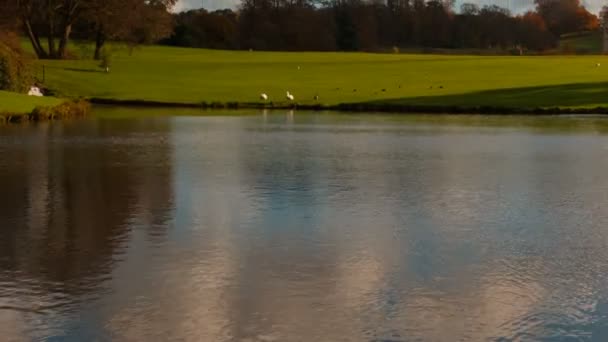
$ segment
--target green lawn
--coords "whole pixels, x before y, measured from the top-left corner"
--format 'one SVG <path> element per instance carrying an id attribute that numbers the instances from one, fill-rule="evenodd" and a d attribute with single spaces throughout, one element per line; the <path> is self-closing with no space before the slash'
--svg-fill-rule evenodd
<path id="1" fill-rule="evenodd" d="M 95 61 L 85 60 L 39 62 L 46 66 L 46 84 L 60 95 L 71 97 L 94 97 L 114 99 L 145 100 L 186 103 L 213 102 L 259 102 L 259 94 L 265 92 L 273 102 L 285 102 L 285 91 L 293 93 L 298 103 L 312 104 L 317 93 L 321 104 L 329 104 L 377 101 L 413 105 L 541 107 L 577 107 L 608 106 L 608 58 L 603 56 L 466 56 L 342 53 L 304 53 L 220 51 L 152 46 L 138 49 L 130 56 L 126 50 L 116 51 L 110 74 L 103 73 Z M 37 74 L 41 77 L 41 64 Z"/>
<path id="2" fill-rule="evenodd" d="M 36 97 L 2 91 L 0 91 L 0 113 L 4 112 L 13 113 L 27 113 L 32 111 L 37 106 L 52 106 L 60 104 L 61 100 L 51 97 Z"/>
<path id="3" fill-rule="evenodd" d="M 602 32 L 584 32 L 582 33 L 578 33 L 567 35 L 562 36 L 560 40 L 559 49 L 562 52 L 568 53 L 568 52 L 572 53 L 589 54 L 589 53 L 600 54 L 602 51 Z"/>

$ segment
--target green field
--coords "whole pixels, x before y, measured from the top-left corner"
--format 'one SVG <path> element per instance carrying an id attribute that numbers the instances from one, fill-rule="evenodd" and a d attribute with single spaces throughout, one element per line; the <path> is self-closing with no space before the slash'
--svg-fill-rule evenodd
<path id="1" fill-rule="evenodd" d="M 222 51 L 151 46 L 135 50 L 131 56 L 126 50 L 117 50 L 113 57 L 111 71 L 108 75 L 92 60 L 50 61 L 39 62 L 37 73 L 40 78 L 43 63 L 46 67 L 46 85 L 62 96 L 112 99 L 145 100 L 186 103 L 214 102 L 260 102 L 259 93 L 266 92 L 274 103 L 285 103 L 285 92 L 289 90 L 300 104 L 315 104 L 314 96 L 319 95 L 319 104 L 374 102 L 404 105 L 529 107 L 585 107 L 608 106 L 608 58 L 601 56 L 463 56 L 353 53 L 306 53 Z"/>
<path id="2" fill-rule="evenodd" d="M 559 45 L 559 51 L 563 53 L 590 54 L 602 54 L 602 34 L 599 32 L 583 32 L 581 33 L 575 33 L 562 36 Z"/>
<path id="3" fill-rule="evenodd" d="M 60 104 L 62 100 L 52 97 L 35 97 L 3 91 L 0 91 L 0 113 L 4 112 L 11 113 L 29 113 L 37 106 L 52 106 Z"/>

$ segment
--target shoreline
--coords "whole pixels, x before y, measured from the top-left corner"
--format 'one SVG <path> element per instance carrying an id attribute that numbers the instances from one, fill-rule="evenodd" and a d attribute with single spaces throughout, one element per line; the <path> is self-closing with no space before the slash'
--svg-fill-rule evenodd
<path id="1" fill-rule="evenodd" d="M 36 122 L 60 120 L 77 117 L 83 117 L 89 115 L 91 111 L 91 106 L 90 102 L 82 100 L 69 100 L 55 106 L 39 106 L 35 108 L 30 112 L 18 113 L 4 112 L 0 112 L 0 124 L 13 124 L 27 122 Z"/>
<path id="2" fill-rule="evenodd" d="M 373 112 L 407 114 L 429 114 L 452 115 L 468 114 L 489 115 L 536 115 L 540 116 L 563 115 L 608 115 L 608 107 L 588 107 L 574 108 L 552 107 L 520 107 L 483 106 L 469 107 L 465 106 L 419 105 L 386 104 L 378 103 L 342 103 L 333 105 L 315 104 L 281 103 L 238 102 L 208 102 L 192 103 L 170 102 L 146 100 L 124 100 L 100 98 L 91 98 L 87 100 L 92 104 L 131 107 L 212 109 L 246 109 L 293 110 L 297 109 L 315 111 L 364 112 Z"/>

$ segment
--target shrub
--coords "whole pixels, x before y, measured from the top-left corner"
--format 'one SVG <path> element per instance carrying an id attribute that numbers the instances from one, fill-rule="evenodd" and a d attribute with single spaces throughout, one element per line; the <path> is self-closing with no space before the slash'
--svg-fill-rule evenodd
<path id="1" fill-rule="evenodd" d="M 30 87 L 34 80 L 30 64 L 28 59 L 20 49 L 18 37 L 12 34 L 0 32 L 0 90 L 4 90 L 18 92 L 26 92 Z"/>
<path id="2" fill-rule="evenodd" d="M 35 108 L 32 112 L 30 116 L 32 120 L 37 121 L 42 121 L 54 119 L 63 119 L 73 117 L 80 117 L 88 115 L 90 112 L 91 108 L 90 104 L 86 101 L 82 100 L 74 101 L 65 102 L 59 105 L 53 107 L 41 106 Z"/>

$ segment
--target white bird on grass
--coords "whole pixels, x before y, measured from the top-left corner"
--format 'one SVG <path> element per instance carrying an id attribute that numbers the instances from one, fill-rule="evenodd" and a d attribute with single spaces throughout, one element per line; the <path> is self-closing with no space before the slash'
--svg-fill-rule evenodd
<path id="1" fill-rule="evenodd" d="M 32 86 L 29 91 L 28 94 L 29 96 L 33 96 L 40 97 L 44 96 L 42 92 L 39 87 L 35 86 Z"/>
<path id="2" fill-rule="evenodd" d="M 261 93 L 260 95 L 260 99 L 265 101 L 268 100 L 268 95 L 264 93 Z"/>
<path id="3" fill-rule="evenodd" d="M 290 101 L 294 101 L 295 97 L 288 91 L 286 93 L 286 98 Z"/>

